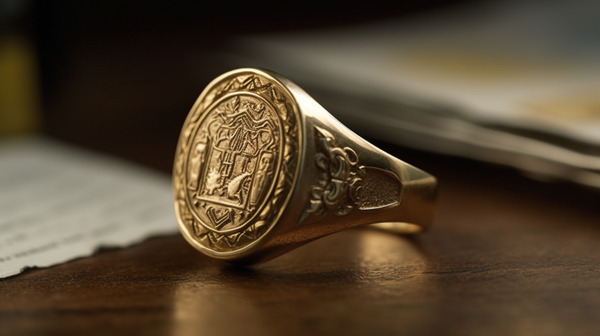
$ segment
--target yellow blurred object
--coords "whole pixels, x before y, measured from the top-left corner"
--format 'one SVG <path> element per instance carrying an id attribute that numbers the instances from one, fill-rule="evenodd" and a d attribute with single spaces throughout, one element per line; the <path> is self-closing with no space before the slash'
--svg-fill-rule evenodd
<path id="1" fill-rule="evenodd" d="M 508 54 L 503 55 L 497 52 L 487 52 L 468 47 L 460 48 L 456 47 L 448 48 L 419 49 L 399 52 L 389 61 L 393 64 L 409 65 L 419 72 L 419 75 L 437 78 L 448 78 L 454 80 L 463 80 L 475 82 L 479 84 L 495 83 L 504 80 L 512 80 L 551 74 L 563 70 L 562 65 L 556 62 L 533 60 Z"/>
<path id="2" fill-rule="evenodd" d="M 38 129 L 41 123 L 40 116 L 40 104 L 36 61 L 33 47 L 27 39 L 21 36 L 9 35 L 0 40 L 0 135 L 8 135 L 32 132 Z"/>
<path id="3" fill-rule="evenodd" d="M 595 121 L 600 120 L 600 97 L 598 97 L 598 90 L 589 90 L 591 92 L 574 94 L 570 96 L 560 97 L 552 97 L 544 101 L 533 102 L 525 104 L 528 109 L 536 113 L 567 120 L 590 121 Z"/>

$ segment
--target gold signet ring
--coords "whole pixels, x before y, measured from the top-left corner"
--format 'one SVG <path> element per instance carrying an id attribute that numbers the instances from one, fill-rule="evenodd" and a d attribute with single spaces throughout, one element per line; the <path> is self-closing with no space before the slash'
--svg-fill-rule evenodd
<path id="1" fill-rule="evenodd" d="M 181 233 L 191 245 L 209 257 L 247 264 L 269 260 L 316 239 L 345 229 L 369 224 L 398 233 L 414 234 L 428 229 L 433 219 L 437 184 L 434 177 L 380 150 L 345 127 L 299 87 L 279 74 L 270 71 L 247 68 L 225 73 L 211 82 L 200 95 L 185 120 L 176 150 L 173 177 L 175 211 Z"/>

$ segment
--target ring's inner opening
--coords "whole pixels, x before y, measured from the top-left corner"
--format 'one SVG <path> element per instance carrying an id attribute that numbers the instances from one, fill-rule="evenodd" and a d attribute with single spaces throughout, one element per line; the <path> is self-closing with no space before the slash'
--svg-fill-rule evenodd
<path id="1" fill-rule="evenodd" d="M 389 231 L 396 233 L 403 234 L 416 234 L 422 232 L 422 228 L 419 226 L 414 224 L 402 222 L 384 222 L 368 225 L 368 227 Z"/>

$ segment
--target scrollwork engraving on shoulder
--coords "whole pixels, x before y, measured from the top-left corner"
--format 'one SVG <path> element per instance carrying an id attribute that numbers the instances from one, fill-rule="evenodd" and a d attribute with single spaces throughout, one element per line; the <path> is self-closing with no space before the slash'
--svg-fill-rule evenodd
<path id="1" fill-rule="evenodd" d="M 310 205 L 306 212 L 321 215 L 332 213 L 338 216 L 346 215 L 360 205 L 360 199 L 365 171 L 364 167 L 360 166 L 358 156 L 352 148 L 348 147 L 340 147 L 332 134 L 326 130 L 315 126 L 315 137 L 318 152 L 315 157 L 315 161 L 319 174 L 319 180 L 317 184 L 312 186 Z"/>

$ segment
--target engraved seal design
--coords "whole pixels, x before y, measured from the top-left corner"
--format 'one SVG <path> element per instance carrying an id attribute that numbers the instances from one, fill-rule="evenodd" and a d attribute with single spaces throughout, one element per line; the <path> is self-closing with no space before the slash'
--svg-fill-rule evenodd
<path id="1" fill-rule="evenodd" d="M 271 186 L 278 162 L 281 138 L 281 126 L 277 115 L 267 102 L 260 98 L 247 95 L 236 95 L 222 101 L 208 112 L 196 133 L 186 168 L 187 176 L 186 180 L 188 201 L 193 207 L 196 214 L 209 230 L 221 231 L 242 226 L 256 214 L 266 192 Z"/>
<path id="2" fill-rule="evenodd" d="M 333 135 L 324 129 L 315 126 L 315 134 L 318 152 L 315 157 L 315 163 L 319 171 L 319 180 L 317 185 L 312 186 L 310 205 L 306 212 L 321 215 L 331 213 L 340 216 L 346 215 L 352 211 L 355 207 L 360 206 L 361 198 L 360 198 L 363 185 L 363 178 L 366 172 L 364 167 L 358 165 L 358 156 L 352 148 L 348 147 L 343 148 L 339 147 Z"/>
<path id="3" fill-rule="evenodd" d="M 291 98 L 277 86 L 273 80 L 256 74 L 237 75 L 209 89 L 204 98 L 190 113 L 181 135 L 175 164 L 174 185 L 178 217 L 194 240 L 203 247 L 216 252 L 228 252 L 240 249 L 259 239 L 276 221 L 289 195 L 297 173 L 299 137 L 297 115 L 289 102 Z"/>

